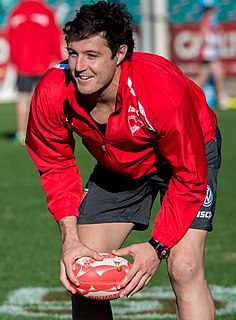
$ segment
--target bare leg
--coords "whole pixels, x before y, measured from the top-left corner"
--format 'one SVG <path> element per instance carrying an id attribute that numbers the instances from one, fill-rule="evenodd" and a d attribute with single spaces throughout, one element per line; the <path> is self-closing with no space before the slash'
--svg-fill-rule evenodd
<path id="1" fill-rule="evenodd" d="M 195 82 L 201 87 L 202 87 L 206 84 L 208 80 L 210 75 L 210 71 L 209 64 L 201 64 L 199 68 L 199 72 L 197 77 L 196 78 Z"/>
<path id="2" fill-rule="evenodd" d="M 30 103 L 30 99 L 31 95 L 28 93 L 19 93 L 18 99 L 16 107 L 16 114 L 17 126 L 17 130 L 22 133 L 25 133 L 26 131 L 27 126 L 28 118 Z"/>
<path id="3" fill-rule="evenodd" d="M 120 248 L 130 232 L 132 231 L 133 225 L 132 223 L 113 223 L 111 224 L 102 224 L 82 225 L 78 225 L 79 234 L 80 238 L 87 246 L 100 252 L 108 253 L 115 249 Z M 72 308 L 73 320 L 113 320 L 112 313 L 110 303 L 109 301 L 97 301 L 86 298 L 84 298 L 79 295 L 72 295 Z"/>
<path id="4" fill-rule="evenodd" d="M 227 108 L 227 95 L 225 87 L 225 82 L 224 70 L 221 61 L 217 60 L 213 61 L 212 61 L 207 64 L 201 64 L 200 68 L 199 69 L 199 73 L 195 80 L 196 83 L 201 87 L 202 87 L 206 84 L 209 79 L 210 75 L 212 75 L 214 79 L 214 83 L 216 91 L 217 96 L 218 106 L 220 110 L 226 110 Z"/>
<path id="5" fill-rule="evenodd" d="M 16 122 L 17 128 L 16 137 L 18 141 L 22 144 L 24 144 L 25 140 L 25 136 L 27 127 L 29 111 L 30 106 L 30 102 L 31 94 L 29 93 L 24 92 L 20 92 L 18 96 L 18 99 L 16 105 Z"/>
<path id="6" fill-rule="evenodd" d="M 215 315 L 215 311 L 213 299 L 205 277 L 204 264 L 204 251 L 207 232 L 200 230 L 189 229 L 189 230 L 182 240 L 172 249 L 171 254 L 168 260 L 168 270 L 171 282 L 176 298 L 178 319 L 181 320 L 213 320 Z"/>
<path id="7" fill-rule="evenodd" d="M 225 87 L 225 79 L 224 70 L 221 62 L 217 60 L 218 61 L 213 61 L 211 64 L 211 72 L 213 76 L 215 81 L 215 85 L 217 96 L 218 103 L 219 109 L 224 110 L 228 109 L 227 108 L 227 95 Z"/>

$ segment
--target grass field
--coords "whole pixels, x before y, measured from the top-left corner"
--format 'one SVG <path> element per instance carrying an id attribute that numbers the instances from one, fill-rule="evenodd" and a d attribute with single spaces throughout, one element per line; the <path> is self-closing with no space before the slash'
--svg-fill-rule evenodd
<path id="1" fill-rule="evenodd" d="M 45 197 L 40 185 L 37 171 L 25 148 L 12 142 L 8 137 L 15 129 L 14 104 L 1 104 L 0 109 L 0 141 L 1 149 L 0 166 L 1 170 L 0 189 L 0 201 L 1 205 L 0 228 L 0 320 L 25 320 L 32 319 L 37 320 L 41 319 L 50 320 L 62 318 L 66 308 L 68 309 L 69 302 L 63 301 L 68 298 L 65 291 L 56 291 L 52 293 L 59 301 L 54 308 L 66 307 L 53 317 L 53 312 L 44 312 L 45 316 L 40 313 L 34 304 L 30 304 L 35 294 L 33 288 L 61 288 L 59 277 L 60 240 L 57 226 L 47 210 Z M 215 219 L 214 230 L 209 236 L 206 251 L 206 267 L 209 284 L 214 287 L 217 295 L 217 306 L 223 310 L 222 312 L 218 312 L 217 319 L 228 320 L 236 319 L 236 234 L 235 230 L 236 224 L 236 194 L 235 190 L 236 172 L 235 166 L 236 162 L 236 109 L 218 113 L 219 124 L 223 138 L 223 165 L 219 176 L 218 201 Z M 94 162 L 79 142 L 76 152 L 84 180 L 86 179 Z M 141 300 L 148 305 L 145 296 L 154 297 L 156 288 L 152 291 L 140 294 L 137 300 L 129 302 L 136 311 L 129 319 L 160 319 L 159 316 L 139 316 L 137 310 Z M 164 265 L 162 265 L 161 269 L 151 282 L 149 289 L 155 286 L 161 288 L 169 285 Z M 133 232 L 127 243 L 138 242 L 149 239 L 152 223 L 149 229 L 143 233 Z M 29 303 L 24 302 L 24 312 L 17 315 L 18 310 L 15 305 L 24 298 L 24 292 L 28 292 Z M 119 304 L 114 304 L 114 309 L 126 308 L 125 301 Z M 28 290 L 18 291 L 18 295 L 12 298 L 13 291 L 28 287 Z M 115 320 L 126 319 L 117 312 Z M 153 210 L 153 219 L 158 208 L 158 201 Z M 172 300 L 168 298 L 163 300 L 168 306 Z M 231 307 L 230 312 L 224 312 L 227 307 Z M 47 309 L 49 304 L 45 304 L 43 308 Z M 50 292 L 46 298 L 50 301 Z M 164 319 L 173 319 L 172 315 Z M 26 312 L 31 309 L 31 314 Z M 13 310 L 11 316 L 9 310 Z"/>

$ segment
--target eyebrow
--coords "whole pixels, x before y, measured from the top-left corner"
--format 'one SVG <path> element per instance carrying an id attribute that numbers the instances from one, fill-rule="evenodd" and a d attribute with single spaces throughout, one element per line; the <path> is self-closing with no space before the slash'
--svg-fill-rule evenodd
<path id="1" fill-rule="evenodd" d="M 88 50 L 84 50 L 83 53 L 92 53 L 100 55 L 103 54 L 99 51 L 90 49 Z M 66 46 L 66 48 L 69 52 L 69 50 L 74 52 L 77 53 L 79 53 L 77 51 L 68 46 Z"/>
<path id="2" fill-rule="evenodd" d="M 64 47 L 68 50 L 75 52 L 76 52 L 76 51 L 68 46 Z"/>

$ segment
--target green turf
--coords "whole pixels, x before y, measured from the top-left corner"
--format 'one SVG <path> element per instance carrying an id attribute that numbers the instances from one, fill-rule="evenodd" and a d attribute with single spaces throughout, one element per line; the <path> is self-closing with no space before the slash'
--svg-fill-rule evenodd
<path id="1" fill-rule="evenodd" d="M 0 144 L 1 148 L 0 165 L 1 170 L 0 189 L 0 201 L 1 205 L 0 226 L 0 305 L 5 301 L 8 293 L 15 289 L 23 287 L 60 287 L 59 276 L 60 238 L 57 226 L 47 210 L 44 193 L 41 188 L 37 171 L 25 148 L 14 143 L 9 137 L 15 129 L 14 104 L 1 104 L 0 109 Z M 218 203 L 216 212 L 214 232 L 209 234 L 206 252 L 206 264 L 207 276 L 210 284 L 217 285 L 232 286 L 236 284 L 236 274 L 235 270 L 236 262 L 235 228 L 236 222 L 235 188 L 236 174 L 235 166 L 236 160 L 236 136 L 235 132 L 236 110 L 218 113 L 219 124 L 222 132 L 223 140 L 223 158 L 222 169 L 219 176 Z M 79 142 L 76 152 L 84 181 L 89 174 L 94 162 Z M 143 233 L 134 232 L 126 243 L 139 242 L 149 239 L 152 226 L 151 222 L 151 227 Z M 150 285 L 167 285 L 168 281 L 165 269 L 163 266 Z M 31 318 L 20 316 L 16 317 L 0 314 L 0 320 L 26 320 Z M 217 319 L 232 320 L 236 318 L 236 314 L 231 316 L 217 317 Z M 153 212 L 153 219 L 158 208 L 158 202 L 156 202 Z M 43 319 L 50 320 L 56 319 L 48 317 Z M 37 320 L 42 319 L 33 317 Z"/>

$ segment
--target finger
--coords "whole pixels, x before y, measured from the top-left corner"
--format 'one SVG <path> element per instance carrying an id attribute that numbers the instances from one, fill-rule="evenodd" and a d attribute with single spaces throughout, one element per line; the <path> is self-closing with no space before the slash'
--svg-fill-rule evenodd
<path id="1" fill-rule="evenodd" d="M 130 247 L 124 247 L 126 248 L 121 248 L 116 250 L 112 250 L 112 253 L 115 255 L 119 256 L 132 255 L 131 252 Z"/>
<path id="2" fill-rule="evenodd" d="M 80 256 L 79 256 L 75 258 L 74 258 L 72 262 L 71 258 L 69 259 L 64 258 L 65 267 L 66 271 L 65 271 L 69 279 L 75 286 L 79 286 L 79 283 L 74 273 L 73 269 L 73 265 L 76 260 L 82 257 Z M 103 260 L 103 256 L 102 256 L 97 252 L 93 250 L 89 249 L 87 249 L 86 252 L 86 256 L 92 257 L 93 259 L 98 260 Z"/>
<path id="3" fill-rule="evenodd" d="M 93 259 L 100 261 L 104 259 L 102 255 L 95 251 L 92 251 L 91 256 Z"/>
<path id="4" fill-rule="evenodd" d="M 144 278 L 140 280 L 139 284 L 135 287 L 133 291 L 129 292 L 129 295 L 128 293 L 127 298 L 130 298 L 131 297 L 136 293 L 144 288 L 150 281 L 152 277 L 153 276 L 147 276 L 147 279 L 146 277 L 142 277 Z"/>
<path id="5" fill-rule="evenodd" d="M 64 264 L 61 261 L 60 266 L 60 280 L 62 284 L 66 289 L 67 290 L 74 294 L 76 293 L 76 290 L 75 289 L 70 282 L 67 277 Z"/>
<path id="6" fill-rule="evenodd" d="M 129 275 L 128 277 L 128 273 L 123 279 L 117 286 L 118 291 L 119 290 L 125 287 L 126 287 L 127 284 L 131 281 L 134 276 L 135 275 Z"/>
<path id="7" fill-rule="evenodd" d="M 82 249 L 79 249 L 79 254 L 74 257 L 74 260 L 76 260 L 80 258 L 86 257 L 90 257 L 96 260 L 103 260 L 103 256 L 98 252 L 84 245 L 83 244 Z"/>
<path id="8" fill-rule="evenodd" d="M 126 275 L 118 285 L 117 288 L 119 290 L 125 287 L 126 286 L 128 286 L 126 285 L 132 281 L 132 280 L 136 275 L 136 274 L 140 272 L 140 267 L 138 263 L 137 265 L 134 261 L 134 263 L 131 267 Z"/>
<path id="9" fill-rule="evenodd" d="M 148 276 L 148 277 L 145 282 L 144 284 L 144 288 L 147 284 L 148 286 L 148 284 L 152 278 L 152 275 Z"/>
<path id="10" fill-rule="evenodd" d="M 144 276 L 140 273 L 139 273 L 135 275 L 130 283 L 128 283 L 126 287 L 120 291 L 120 296 L 121 298 L 125 296 L 130 297 L 134 294 L 139 291 L 143 288 L 145 283 L 147 279 L 147 277 L 145 274 Z"/>
<path id="11" fill-rule="evenodd" d="M 71 264 L 71 262 L 66 262 L 68 263 L 64 262 L 64 264 L 65 272 L 67 281 L 68 281 L 68 277 L 70 282 L 71 281 L 75 286 L 79 286 L 79 283 L 74 273 L 73 268 L 73 264 L 74 260 Z M 63 265 L 63 262 L 62 263 Z"/>

